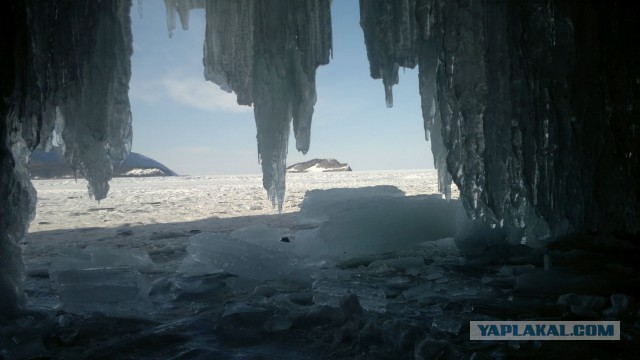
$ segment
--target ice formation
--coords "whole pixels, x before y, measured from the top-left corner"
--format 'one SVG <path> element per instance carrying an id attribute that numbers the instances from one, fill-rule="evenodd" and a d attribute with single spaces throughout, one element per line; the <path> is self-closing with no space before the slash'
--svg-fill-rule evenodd
<path id="1" fill-rule="evenodd" d="M 331 52 L 331 27 L 330 2 L 326 0 L 277 0 L 268 2 L 251 0 L 233 1 L 215 0 L 205 2 L 206 16 L 206 29 L 204 51 L 205 78 L 219 85 L 223 90 L 236 93 L 238 104 L 253 106 L 257 130 L 258 155 L 262 166 L 264 186 L 272 203 L 282 210 L 285 188 L 286 159 L 291 121 L 293 125 L 297 150 L 306 153 L 309 149 L 312 114 L 316 100 L 315 77 L 316 70 L 320 65 L 328 64 Z M 188 0 L 166 0 L 168 29 L 170 36 L 175 26 L 175 13 L 179 14 L 184 29 L 188 27 L 188 11 L 192 8 L 202 7 L 202 1 Z"/>
<path id="2" fill-rule="evenodd" d="M 147 297 L 150 287 L 140 273 L 155 272 L 155 266 L 147 253 L 138 249 L 112 249 L 89 245 L 84 250 L 62 249 L 49 268 L 49 277 L 52 282 L 52 287 L 57 291 L 62 306 L 66 311 L 76 313 L 97 312 L 112 316 L 137 316 L 149 312 L 151 305 Z"/>
<path id="3" fill-rule="evenodd" d="M 179 272 L 189 276 L 193 276 L 225 272 L 246 279 L 263 281 L 280 277 L 287 273 L 292 262 L 285 252 L 268 245 L 271 240 L 275 243 L 279 242 L 279 235 L 277 240 L 273 239 L 265 238 L 254 233 L 253 236 L 246 234 L 237 233 L 229 235 L 204 233 L 192 236 L 187 251 L 188 255 L 180 265 Z"/>
<path id="4" fill-rule="evenodd" d="M 1 182 L 0 193 L 3 202 L 0 211 L 0 290 L 7 298 L 0 310 L 0 315 L 13 312 L 20 302 L 22 268 L 19 249 L 16 245 L 26 230 L 35 210 L 35 192 L 31 185 L 27 166 L 30 153 L 36 148 L 50 149 L 54 128 L 65 149 L 65 156 L 70 165 L 89 182 L 89 193 L 97 200 L 106 197 L 113 161 L 123 161 L 130 149 L 131 137 L 131 115 L 128 96 L 132 39 L 129 13 L 131 0 L 112 2 L 69 2 L 47 1 L 13 3 L 8 11 L 2 13 L 2 30 L 7 36 L 2 42 L 0 61 L 2 84 L 2 100 L 0 114 L 3 120 L 0 135 Z"/>
<path id="5" fill-rule="evenodd" d="M 635 7 L 591 5 L 587 11 L 578 6 L 548 1 L 487 3 L 478 1 L 410 0 L 395 1 L 361 0 L 361 21 L 373 78 L 382 78 L 387 96 L 387 105 L 391 105 L 391 86 L 397 82 L 397 68 L 419 66 L 420 90 L 425 128 L 439 173 L 441 192 L 448 194 L 451 180 L 457 184 L 468 215 L 496 226 L 504 226 L 512 242 L 536 246 L 544 243 L 551 237 L 577 230 L 606 231 L 614 230 L 632 234 L 640 231 L 638 140 L 638 69 L 627 60 L 636 57 L 638 34 L 624 13 L 638 13 Z M 607 29 L 605 37 L 597 37 L 598 29 Z"/>
<path id="6" fill-rule="evenodd" d="M 301 217 L 303 221 L 321 224 L 314 240 L 326 245 L 326 253 L 333 257 L 346 258 L 396 251 L 414 246 L 425 241 L 436 240 L 453 236 L 455 232 L 456 203 L 443 200 L 440 195 L 426 196 L 398 196 L 403 193 L 397 188 L 390 186 L 378 186 L 355 189 L 343 189 L 313 190 L 308 192 L 301 206 Z"/>

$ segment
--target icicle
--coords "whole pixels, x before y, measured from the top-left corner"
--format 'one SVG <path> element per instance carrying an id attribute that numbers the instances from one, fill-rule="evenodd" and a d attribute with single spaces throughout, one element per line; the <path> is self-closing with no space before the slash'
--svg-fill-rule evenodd
<path id="1" fill-rule="evenodd" d="M 292 120 L 298 150 L 305 153 L 309 150 L 311 122 L 316 99 L 315 76 L 317 67 L 328 63 L 331 53 L 331 23 L 329 0 L 274 0 L 267 3 L 254 0 L 227 1 L 223 0 L 213 0 L 206 3 L 206 31 L 204 49 L 205 78 L 219 85 L 223 90 L 236 92 L 238 104 L 253 105 L 257 131 L 258 151 L 263 173 L 263 184 L 273 205 L 281 210 L 285 191 L 286 158 L 290 128 Z"/>
<path id="2" fill-rule="evenodd" d="M 176 4 L 176 0 L 165 0 L 165 4 L 167 17 L 167 26 L 168 34 L 169 38 L 172 38 L 176 25 L 175 23 L 175 19 L 176 11 L 175 12 Z"/>
<path id="3" fill-rule="evenodd" d="M 414 68 L 417 63 L 417 53 L 418 25 L 416 19 L 416 0 L 399 0 L 395 1 L 379 0 L 360 0 L 360 23 L 364 33 L 367 55 L 370 65 L 370 71 L 372 79 L 382 79 L 385 91 L 386 107 L 393 107 L 393 98 L 392 87 L 399 82 L 398 72 L 400 67 Z"/>
<path id="4" fill-rule="evenodd" d="M 188 30 L 189 24 L 190 10 L 195 9 L 205 9 L 205 0 L 165 0 L 166 13 L 167 17 L 167 27 L 169 38 L 172 38 L 176 25 L 175 17 L 177 12 L 180 19 L 181 25 L 183 30 Z"/>

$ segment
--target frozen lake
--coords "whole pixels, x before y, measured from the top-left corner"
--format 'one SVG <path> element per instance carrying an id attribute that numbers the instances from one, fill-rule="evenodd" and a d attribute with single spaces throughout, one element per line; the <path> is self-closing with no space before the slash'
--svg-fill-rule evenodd
<path id="1" fill-rule="evenodd" d="M 28 266 L 46 266 L 62 248 L 82 248 L 92 244 L 113 248 L 142 249 L 150 254 L 171 272 L 183 255 L 190 236 L 198 232 L 225 233 L 250 226 L 263 225 L 295 231 L 298 226 L 298 212 L 306 192 L 313 189 L 354 188 L 383 185 L 395 186 L 404 192 L 406 196 L 437 194 L 437 174 L 435 170 L 400 170 L 394 171 L 347 172 L 323 173 L 295 173 L 287 175 L 287 191 L 282 215 L 273 208 L 263 188 L 261 175 L 230 175 L 130 178 L 116 178 L 111 181 L 109 196 L 104 200 L 97 202 L 88 197 L 85 180 L 62 179 L 58 180 L 34 180 L 33 184 L 39 194 L 36 216 L 30 227 L 25 249 L 25 261 Z"/>
<path id="2" fill-rule="evenodd" d="M 250 175 L 227 175 L 135 178 L 115 178 L 110 183 L 110 191 L 107 198 L 99 203 L 88 198 L 86 181 L 69 179 L 59 180 L 34 180 L 33 183 L 38 193 L 37 215 L 30 228 L 31 233 L 43 231 L 92 227 L 115 227 L 125 225 L 161 224 L 199 220 L 215 217 L 227 218 L 277 214 L 270 203 L 262 186 L 262 174 Z M 318 173 L 293 173 L 287 175 L 287 190 L 283 210 L 284 214 L 297 212 L 306 192 L 311 189 L 352 188 L 380 185 L 393 185 L 404 191 L 406 195 L 437 194 L 437 174 L 435 170 L 399 170 L 393 171 Z"/>

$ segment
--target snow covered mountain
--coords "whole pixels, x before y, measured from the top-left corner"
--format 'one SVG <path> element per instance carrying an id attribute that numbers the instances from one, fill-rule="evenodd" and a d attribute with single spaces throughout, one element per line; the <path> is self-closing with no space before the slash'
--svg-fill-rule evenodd
<path id="1" fill-rule="evenodd" d="M 31 177 L 35 179 L 64 178 L 74 178 L 74 171 L 66 162 L 63 153 L 59 147 L 53 147 L 50 152 L 46 152 L 37 150 L 32 153 L 30 161 Z M 127 158 L 124 164 L 114 166 L 113 177 L 139 177 L 162 176 L 177 176 L 177 174 L 162 164 L 152 159 L 137 153 L 131 152 Z"/>
<path id="2" fill-rule="evenodd" d="M 346 163 L 341 163 L 334 159 L 313 159 L 308 161 L 292 165 L 286 168 L 287 172 L 293 173 L 308 172 L 333 172 L 352 171 L 351 167 Z"/>

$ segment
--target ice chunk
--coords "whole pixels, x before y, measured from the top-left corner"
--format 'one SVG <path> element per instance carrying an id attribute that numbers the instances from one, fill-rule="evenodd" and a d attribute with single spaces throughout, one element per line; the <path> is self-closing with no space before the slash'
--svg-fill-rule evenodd
<path id="1" fill-rule="evenodd" d="M 415 196 L 411 197 L 375 197 L 363 199 L 355 199 L 348 202 L 337 203 L 327 208 L 328 221 L 321 226 L 318 232 L 319 238 L 328 244 L 330 254 L 340 257 L 349 257 L 395 251 L 413 246 L 425 241 L 445 238 L 453 235 L 455 230 L 455 203 L 446 201 L 437 196 Z"/>
<path id="2" fill-rule="evenodd" d="M 402 191 L 392 186 L 377 186 L 369 188 L 316 190 L 308 191 L 301 205 L 301 221 L 320 225 L 319 229 L 303 231 L 298 234 L 300 249 L 311 249 L 315 252 L 322 252 L 335 257 L 348 258 L 394 251 L 413 246 L 423 242 L 435 240 L 452 236 L 455 230 L 455 202 L 444 201 L 440 196 L 422 196 L 404 197 Z"/>
<path id="3" fill-rule="evenodd" d="M 316 234 L 310 231 L 305 234 L 305 244 L 316 249 L 325 249 L 331 256 L 350 257 L 394 251 L 416 245 L 425 241 L 439 239 L 452 236 L 455 230 L 455 213 L 456 203 L 443 200 L 440 196 L 422 196 L 404 197 L 402 191 L 392 186 L 377 186 L 368 188 L 316 190 L 308 191 L 301 205 L 301 220 L 322 224 Z"/>
<path id="4" fill-rule="evenodd" d="M 155 266 L 146 252 L 138 249 L 125 250 L 104 248 L 95 246 L 89 246 L 83 250 L 65 249 L 53 260 L 49 270 L 49 275 L 54 287 L 58 293 L 63 306 L 66 311 L 78 313 L 89 312 L 99 312 L 113 316 L 133 316 L 147 313 L 152 310 L 147 296 L 150 289 L 140 272 L 155 272 Z"/>
<path id="5" fill-rule="evenodd" d="M 438 315 L 434 317 L 432 323 L 432 327 L 440 331 L 444 332 L 448 332 L 454 335 L 458 335 L 461 329 L 461 321 L 454 311 L 450 310 Z"/>
<path id="6" fill-rule="evenodd" d="M 258 245 L 270 249 L 280 249 L 285 248 L 288 246 L 281 241 L 282 237 L 282 232 L 279 230 L 262 224 L 260 225 L 251 226 L 234 230 L 230 235 L 232 237 L 250 244 Z"/>
<path id="7" fill-rule="evenodd" d="M 424 258 L 416 256 L 411 257 L 402 257 L 389 259 L 379 260 L 374 261 L 368 265 L 368 268 L 373 270 L 386 269 L 394 269 L 404 271 L 408 271 L 412 270 L 421 269 L 425 266 Z"/>
<path id="8" fill-rule="evenodd" d="M 405 196 L 404 192 L 395 186 L 387 185 L 380 185 L 367 187 L 355 188 L 316 190 L 311 190 L 306 192 L 302 203 L 300 206 L 300 214 L 304 220 L 318 219 L 326 219 L 331 212 L 333 207 L 338 203 L 348 202 L 354 200 L 372 197 L 383 196 Z"/>
<path id="9" fill-rule="evenodd" d="M 127 267 L 136 269 L 141 273 L 150 273 L 156 270 L 155 265 L 149 256 L 145 251 L 138 249 L 117 249 L 101 247 L 93 245 L 89 245 L 83 250 L 69 248 L 61 250 L 60 254 L 53 260 L 49 269 L 49 276 L 52 281 L 57 281 L 60 273 L 67 270 L 98 268 L 116 268 Z"/>
<path id="10" fill-rule="evenodd" d="M 203 233 L 191 237 L 187 251 L 188 255 L 181 264 L 178 271 L 186 275 L 199 275 L 226 272 L 244 278 L 256 280 L 267 280 L 285 276 L 288 272 L 291 261 L 289 256 L 284 253 L 238 239 L 228 235 L 220 234 L 209 234 Z"/>
<path id="11" fill-rule="evenodd" d="M 629 310 L 634 308 L 635 302 L 633 298 L 627 295 L 621 294 L 614 294 L 610 296 L 611 306 L 603 311 L 603 315 L 611 317 L 617 317 L 625 314 L 629 312 Z"/>
<path id="12" fill-rule="evenodd" d="M 297 256 L 308 259 L 317 259 L 326 257 L 329 251 L 328 244 L 321 239 L 318 235 L 319 228 L 307 229 L 298 231 L 294 239 L 288 244 L 291 252 Z"/>
<path id="13" fill-rule="evenodd" d="M 436 294 L 440 287 L 435 286 L 430 283 L 426 283 L 418 286 L 412 287 L 406 290 L 402 294 L 403 298 L 407 300 L 417 300 L 430 297 Z"/>
<path id="14" fill-rule="evenodd" d="M 558 304 L 568 306 L 574 314 L 584 317 L 597 317 L 599 312 L 604 309 L 607 303 L 607 298 L 599 296 L 585 295 L 570 293 L 562 295 L 558 299 Z"/>
<path id="15" fill-rule="evenodd" d="M 302 230 L 293 235 L 286 236 L 287 241 L 283 241 L 283 230 L 270 227 L 266 225 L 255 225 L 233 231 L 229 236 L 233 238 L 245 243 L 255 245 L 287 256 L 288 260 L 291 265 L 299 265 L 311 263 L 327 254 L 326 244 L 317 238 L 317 229 L 312 229 Z"/>
<path id="16" fill-rule="evenodd" d="M 313 300 L 316 305 L 326 305 L 334 307 L 339 307 L 342 299 L 348 294 L 355 294 L 358 298 L 359 302 L 363 309 L 378 312 L 385 312 L 387 302 L 385 292 L 370 285 L 350 281 L 348 282 L 323 279 L 314 282 L 312 288 L 314 292 Z"/>
<path id="17" fill-rule="evenodd" d="M 264 334 L 267 330 L 265 324 L 272 315 L 272 311 L 245 303 L 231 304 L 225 311 L 219 321 L 218 321 L 214 330 L 219 337 L 225 340 L 243 344 L 255 342 L 263 338 Z"/>
<path id="18" fill-rule="evenodd" d="M 130 267 L 121 267 L 119 268 L 95 268 L 64 270 L 57 273 L 56 281 L 53 286 L 58 292 L 64 309 L 69 312 L 79 313 L 98 312 L 113 316 L 138 316 L 150 312 L 152 308 L 147 296 L 150 289 L 138 271 Z"/>

